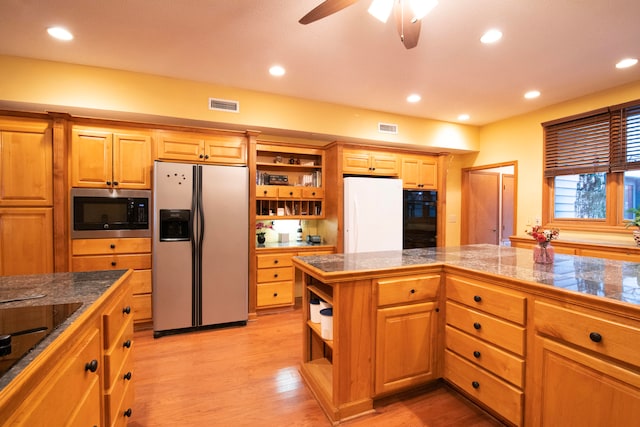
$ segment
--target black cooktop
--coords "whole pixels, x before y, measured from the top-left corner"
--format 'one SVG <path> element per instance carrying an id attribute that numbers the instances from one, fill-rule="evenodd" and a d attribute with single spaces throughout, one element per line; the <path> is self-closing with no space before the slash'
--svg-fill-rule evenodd
<path id="1" fill-rule="evenodd" d="M 68 303 L 48 305 L 19 307 L 11 308 L 0 308 L 0 376 L 6 372 L 23 357 L 78 309 L 83 304 L 79 303 Z"/>

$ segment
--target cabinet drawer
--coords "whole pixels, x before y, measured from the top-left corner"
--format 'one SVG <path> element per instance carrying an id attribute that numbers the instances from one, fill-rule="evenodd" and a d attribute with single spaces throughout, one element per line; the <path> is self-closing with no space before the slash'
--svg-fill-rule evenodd
<path id="1" fill-rule="evenodd" d="M 473 336 L 484 340 L 520 355 L 524 355 L 525 337 L 525 329 L 521 327 L 492 316 L 473 310 L 450 301 L 446 302 L 446 320 L 448 324 Z"/>
<path id="2" fill-rule="evenodd" d="M 525 323 L 525 316 L 526 298 L 520 295 L 503 291 L 482 283 L 449 276 L 446 280 L 446 290 L 447 298 L 454 300 L 460 303 L 522 325 Z"/>
<path id="3" fill-rule="evenodd" d="M 303 187 L 302 190 L 302 198 L 306 199 L 310 199 L 323 198 L 324 196 L 324 191 L 322 188 L 314 187 Z"/>
<path id="4" fill-rule="evenodd" d="M 278 187 L 274 186 L 257 186 L 256 191 L 256 197 L 259 198 L 277 198 L 278 194 Z"/>
<path id="5" fill-rule="evenodd" d="M 151 238 L 116 238 L 112 239 L 80 239 L 72 240 L 72 255 L 99 255 L 117 253 L 117 254 L 126 253 L 151 253 Z"/>
<path id="6" fill-rule="evenodd" d="M 115 255 L 93 256 L 74 256 L 72 259 L 72 267 L 74 272 L 85 271 L 91 271 L 121 269 L 127 269 L 142 270 L 151 268 L 151 254 L 146 255 Z"/>
<path id="7" fill-rule="evenodd" d="M 524 374 L 524 360 L 487 343 L 449 326 L 446 326 L 445 335 L 446 347 L 469 361 L 488 370 L 503 379 L 520 388 L 523 388 Z"/>
<path id="8" fill-rule="evenodd" d="M 260 283 L 280 281 L 291 281 L 293 278 L 293 267 L 279 267 L 277 268 L 273 268 L 259 269 L 257 272 L 257 282 Z"/>
<path id="9" fill-rule="evenodd" d="M 108 426 L 121 425 L 126 425 L 124 412 L 131 407 L 131 404 L 125 400 L 126 396 L 130 393 L 133 388 L 131 381 L 133 377 L 133 358 L 128 354 L 124 361 L 123 368 L 110 389 L 106 389 L 105 400 L 105 411 Z"/>
<path id="10" fill-rule="evenodd" d="M 152 270 L 137 270 L 132 273 L 130 281 L 132 288 L 133 294 L 143 294 L 152 292 Z"/>
<path id="11" fill-rule="evenodd" d="M 301 198 L 302 196 L 302 187 L 284 186 L 279 186 L 278 189 L 278 198 Z"/>
<path id="12" fill-rule="evenodd" d="M 124 362 L 130 353 L 133 345 L 133 319 L 129 319 L 125 328 L 120 336 L 114 339 L 113 345 L 105 352 L 104 357 L 105 364 L 104 369 L 104 385 L 105 389 L 110 389 L 122 372 Z"/>
<path id="13" fill-rule="evenodd" d="M 269 254 L 267 255 L 257 255 L 257 265 L 258 269 L 263 268 L 278 267 L 293 266 L 292 259 L 293 254 Z"/>
<path id="14" fill-rule="evenodd" d="M 276 283 L 262 284 L 257 285 L 257 306 L 265 306 L 278 305 L 293 304 L 293 287 L 292 282 L 274 282 Z"/>
<path id="15" fill-rule="evenodd" d="M 133 296 L 133 315 L 134 321 L 152 320 L 152 298 L 151 294 L 141 294 Z"/>
<path id="16" fill-rule="evenodd" d="M 122 333 L 125 326 L 133 316 L 132 300 L 132 296 L 130 293 L 126 293 L 123 297 L 113 304 L 111 306 L 103 315 L 104 339 L 104 348 L 107 349 L 111 348 Z"/>
<path id="17" fill-rule="evenodd" d="M 378 306 L 402 303 L 410 303 L 430 299 L 434 299 L 437 297 L 440 285 L 440 275 L 431 275 L 415 276 L 377 280 L 378 296 Z"/>
<path id="18" fill-rule="evenodd" d="M 490 408 L 515 425 L 522 425 L 522 416 L 523 392 L 466 361 L 448 350 L 445 350 L 445 378 L 467 393 L 470 396 Z"/>
<path id="19" fill-rule="evenodd" d="M 636 345 L 631 344 L 640 342 L 640 325 L 627 325 L 602 318 L 595 313 L 587 312 L 580 312 L 542 302 L 536 301 L 534 305 L 534 311 L 535 327 L 537 332 L 578 346 L 621 361 L 629 363 L 637 367 L 640 366 L 640 353 Z"/>

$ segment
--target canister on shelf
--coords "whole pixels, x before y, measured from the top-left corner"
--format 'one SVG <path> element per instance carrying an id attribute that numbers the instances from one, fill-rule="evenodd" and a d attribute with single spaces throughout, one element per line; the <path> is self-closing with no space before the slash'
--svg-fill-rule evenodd
<path id="1" fill-rule="evenodd" d="M 321 322 L 320 311 L 320 299 L 318 298 L 311 298 L 310 301 L 310 318 L 311 322 L 315 323 L 319 323 Z"/>
<path id="2" fill-rule="evenodd" d="M 333 308 L 326 308 L 321 310 L 320 309 L 321 325 L 321 338 L 328 340 L 333 340 Z"/>

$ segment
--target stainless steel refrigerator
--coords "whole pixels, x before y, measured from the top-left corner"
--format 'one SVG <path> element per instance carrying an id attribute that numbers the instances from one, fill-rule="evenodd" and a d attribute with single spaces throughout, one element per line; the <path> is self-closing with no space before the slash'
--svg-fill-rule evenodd
<path id="1" fill-rule="evenodd" d="M 161 162 L 155 161 L 154 173 L 153 278 L 152 304 L 154 336 L 158 337 L 163 335 L 210 327 L 246 324 L 248 317 L 248 169 L 243 167 Z"/>

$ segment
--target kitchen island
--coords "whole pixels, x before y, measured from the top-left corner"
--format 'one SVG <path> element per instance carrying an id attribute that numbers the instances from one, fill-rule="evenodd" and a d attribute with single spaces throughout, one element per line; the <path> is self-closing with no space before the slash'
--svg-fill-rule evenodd
<path id="1" fill-rule="evenodd" d="M 0 413 L 6 425 L 126 425 L 126 410 L 130 413 L 133 400 L 131 347 L 133 334 L 131 270 L 100 271 L 0 277 L 0 314 L 2 333 L 11 343 L 7 348 L 8 354 L 0 359 L 4 368 L 0 381 Z M 26 341 L 20 341 L 24 337 L 31 337 Z"/>
<path id="2" fill-rule="evenodd" d="M 294 265 L 303 275 L 304 334 L 302 376 L 333 423 L 373 411 L 375 399 L 442 379 L 509 425 L 552 425 L 562 419 L 565 425 L 632 425 L 640 416 L 640 263 L 558 254 L 553 264 L 533 264 L 532 250 L 488 245 L 470 245 L 459 247 L 421 249 L 387 252 L 300 257 L 293 258 Z M 333 305 L 333 340 L 323 339 L 320 325 L 312 323 L 309 316 L 309 299 L 320 297 Z"/>

